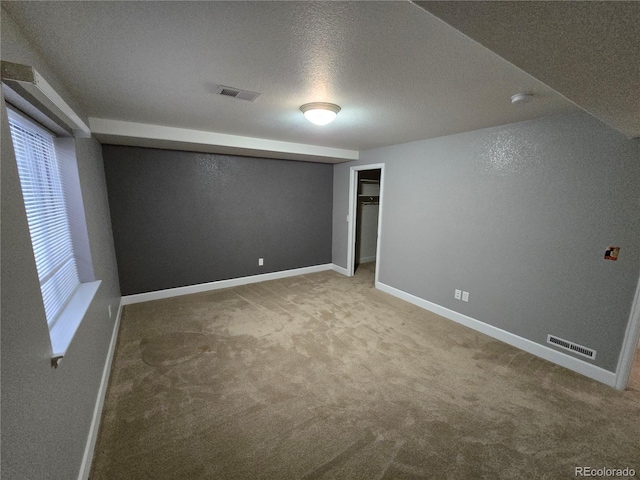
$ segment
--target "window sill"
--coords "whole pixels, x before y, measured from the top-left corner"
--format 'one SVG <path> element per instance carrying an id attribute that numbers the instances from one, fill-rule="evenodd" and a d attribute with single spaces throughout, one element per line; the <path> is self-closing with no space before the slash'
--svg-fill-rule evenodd
<path id="1" fill-rule="evenodd" d="M 82 283 L 69 302 L 58 319 L 50 330 L 50 336 L 52 348 L 52 359 L 57 360 L 65 355 L 82 321 L 85 316 L 92 301 L 102 281 L 100 280 L 92 282 Z"/>

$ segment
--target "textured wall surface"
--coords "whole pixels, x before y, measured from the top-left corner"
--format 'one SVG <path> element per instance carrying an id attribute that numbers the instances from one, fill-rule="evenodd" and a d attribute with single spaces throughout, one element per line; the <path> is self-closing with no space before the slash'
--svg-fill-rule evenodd
<path id="1" fill-rule="evenodd" d="M 41 46 L 41 50 L 63 72 L 73 76 L 73 86 L 82 90 L 101 119 L 135 120 L 144 124 L 188 127 L 196 130 L 357 150 L 423 139 L 577 109 L 573 104 L 518 68 L 406 1 L 298 1 L 276 2 L 217 1 L 163 2 L 15 2 L 3 2 Z M 336 121 L 319 130 L 305 122 L 298 107 L 312 98 L 329 100 L 344 107 Z M 217 86 L 211 81 L 263 93 L 255 118 L 248 104 L 211 94 Z M 518 91 L 525 86 L 539 95 L 526 109 L 503 108 L 509 91 Z M 469 110 L 483 115 L 468 115 Z"/>
<path id="2" fill-rule="evenodd" d="M 240 157 L 107 145 L 103 145 L 103 150 L 122 293 L 126 295 L 322 264 L 331 263 L 332 165 Z M 264 258 L 264 266 L 258 267 L 258 257 Z"/>
<path id="3" fill-rule="evenodd" d="M 360 262 L 366 262 L 375 260 L 377 249 L 377 239 L 378 219 L 379 209 L 378 205 L 366 204 L 358 202 L 358 216 L 356 228 L 356 253 L 355 258 Z"/>
<path id="4" fill-rule="evenodd" d="M 379 265 L 381 282 L 538 343 L 545 344 L 548 332 L 597 350 L 595 364 L 609 371 L 615 371 L 640 271 L 640 141 L 628 139 L 586 114 L 559 116 L 363 152 L 357 164 L 385 163 L 384 198 Z M 333 262 L 346 268 L 346 240 L 349 169 L 353 162 L 334 166 L 334 209 Z M 618 262 L 603 260 L 606 246 L 621 246 Z M 470 292 L 469 304 L 453 299 L 454 288 Z"/>
<path id="5" fill-rule="evenodd" d="M 377 244 L 378 226 L 379 206 L 367 202 L 368 199 L 359 197 L 357 214 L 356 233 L 356 246 L 355 257 L 358 262 L 374 261 L 377 254 Z M 363 171 L 358 175 L 359 195 L 364 195 L 379 196 L 380 192 L 380 170 Z M 367 176 L 373 177 L 379 183 L 363 183 L 362 179 Z"/>
<path id="6" fill-rule="evenodd" d="M 76 140 L 79 178 L 83 196 L 94 274 L 102 283 L 60 367 L 54 370 L 50 364 L 51 347 L 19 181 L 4 104 L 2 98 L 2 162 L 1 211 L 2 233 L 1 256 L 1 358 L 2 448 L 1 478 L 8 480 L 41 479 L 73 479 L 78 477 L 120 297 L 100 145 L 93 139 Z M 69 103 L 73 101 L 6 15 L 2 11 L 2 59 L 33 65 Z M 111 319 L 108 314 L 109 304 L 114 312 Z"/>

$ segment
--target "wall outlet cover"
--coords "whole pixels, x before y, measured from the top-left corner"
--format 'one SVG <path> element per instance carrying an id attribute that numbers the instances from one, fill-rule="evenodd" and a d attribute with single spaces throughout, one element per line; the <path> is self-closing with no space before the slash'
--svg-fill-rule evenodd
<path id="1" fill-rule="evenodd" d="M 258 261 L 258 266 L 263 266 L 264 264 L 264 260 L 263 258 L 259 258 Z"/>
<path id="2" fill-rule="evenodd" d="M 459 300 L 461 299 L 462 291 L 458 289 L 455 289 L 454 297 Z"/>

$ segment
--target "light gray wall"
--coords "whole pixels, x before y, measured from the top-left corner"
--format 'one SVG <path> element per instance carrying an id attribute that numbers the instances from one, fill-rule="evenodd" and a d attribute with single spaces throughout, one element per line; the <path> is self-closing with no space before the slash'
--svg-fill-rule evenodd
<path id="1" fill-rule="evenodd" d="M 54 370 L 50 363 L 51 348 L 15 160 L 12 148 L 4 102 L 2 97 L 1 220 L 2 225 L 1 262 L 1 296 L 2 314 L 0 322 L 1 342 L 1 478 L 8 480 L 41 479 L 74 479 L 78 476 L 120 298 L 100 145 L 93 139 L 78 140 L 76 144 L 80 183 L 83 195 L 94 274 L 103 282 L 60 367 Z M 51 83 L 68 102 L 77 105 L 51 70 L 30 46 L 3 10 L 2 15 L 2 59 L 32 65 Z M 109 319 L 107 307 L 110 303 L 115 314 Z"/>
<path id="2" fill-rule="evenodd" d="M 597 350 L 595 364 L 609 371 L 615 371 L 640 271 L 640 140 L 629 140 L 585 113 L 543 119 L 362 152 L 358 164 L 385 163 L 384 198 L 379 266 L 380 282 L 544 345 L 548 332 Z M 348 188 L 350 162 L 334 166 L 333 262 L 346 268 Z M 606 246 L 622 247 L 618 262 L 603 260 Z M 470 292 L 469 304 L 453 299 L 455 288 Z"/>
<path id="3" fill-rule="evenodd" d="M 126 295 L 323 264 L 331 263 L 332 179 L 333 173 L 332 165 L 324 164 L 107 145 L 103 149 L 122 293 Z M 264 266 L 258 266 L 258 257 L 264 258 Z"/>
<path id="4" fill-rule="evenodd" d="M 356 257 L 358 263 L 375 260 L 377 252 L 377 244 L 379 205 L 368 204 L 359 198 L 358 204 L 356 230 Z M 358 173 L 359 195 L 366 195 L 379 196 L 380 192 L 380 183 L 379 185 L 381 171 L 379 170 L 365 170 Z M 361 182 L 366 178 L 373 180 L 377 180 L 378 183 L 373 183 Z"/>
<path id="5" fill-rule="evenodd" d="M 377 251 L 377 237 L 378 217 L 379 209 L 378 205 L 364 205 L 359 201 L 358 206 L 356 232 L 356 244 L 357 246 L 356 257 L 359 263 L 371 261 L 375 258 Z"/>

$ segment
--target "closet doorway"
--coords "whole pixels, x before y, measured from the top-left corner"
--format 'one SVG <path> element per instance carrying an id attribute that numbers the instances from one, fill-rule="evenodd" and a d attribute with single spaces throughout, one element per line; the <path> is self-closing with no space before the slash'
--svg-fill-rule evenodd
<path id="1" fill-rule="evenodd" d="M 384 164 L 375 164 L 355 167 L 351 167 L 350 177 L 348 251 L 347 259 L 349 276 L 353 276 L 360 264 L 375 262 L 375 282 L 378 282 L 378 275 L 382 213 Z"/>

